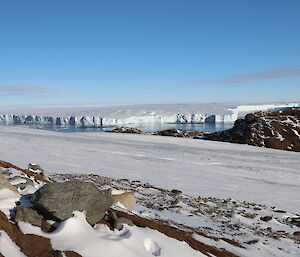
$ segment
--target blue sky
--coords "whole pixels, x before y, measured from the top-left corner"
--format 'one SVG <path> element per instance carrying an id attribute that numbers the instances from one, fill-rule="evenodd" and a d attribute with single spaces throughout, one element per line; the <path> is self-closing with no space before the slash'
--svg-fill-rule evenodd
<path id="1" fill-rule="evenodd" d="M 221 102 L 300 101 L 300 0 L 295 0 L 168 0 L 119 0 L 103 1 L 99 0 L 71 1 L 10 0 L 0 2 L 0 106 L 37 105 L 103 104 Z"/>

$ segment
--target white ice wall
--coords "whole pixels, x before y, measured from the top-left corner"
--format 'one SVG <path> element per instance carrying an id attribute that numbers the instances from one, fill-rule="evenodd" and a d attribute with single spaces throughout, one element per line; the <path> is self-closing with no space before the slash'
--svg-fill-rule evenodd
<path id="1" fill-rule="evenodd" d="M 135 116 L 124 118 L 114 119 L 116 118 L 109 118 L 93 116 L 74 116 L 60 117 L 50 116 L 28 115 L 20 115 L 6 114 L 0 115 L 0 123 L 12 124 L 25 123 L 42 124 L 65 125 L 69 125 L 85 127 L 115 126 L 123 126 L 132 124 L 155 123 L 227 123 L 236 121 L 238 118 L 243 116 L 248 113 L 260 111 L 268 111 L 277 110 L 294 107 L 300 108 L 299 103 L 290 103 L 286 104 L 274 105 L 269 104 L 261 105 L 242 105 L 232 109 L 228 109 L 226 114 L 213 114 L 191 113 L 185 113 L 181 114 L 179 113 L 171 115 L 160 115 L 152 112 L 151 115 L 143 116 Z M 228 110 L 230 114 L 227 114 Z"/>

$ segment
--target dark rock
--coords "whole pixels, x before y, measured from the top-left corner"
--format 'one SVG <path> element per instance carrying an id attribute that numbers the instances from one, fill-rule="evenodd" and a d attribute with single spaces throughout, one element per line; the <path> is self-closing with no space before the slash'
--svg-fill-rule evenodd
<path id="1" fill-rule="evenodd" d="M 170 193 L 177 195 L 182 194 L 182 191 L 174 189 L 170 191 L 172 192 Z"/>
<path id="2" fill-rule="evenodd" d="M 282 210 L 274 210 L 274 212 L 279 213 L 286 213 L 286 211 Z"/>
<path id="3" fill-rule="evenodd" d="M 140 130 L 135 128 L 126 127 L 122 127 L 120 128 L 116 128 L 111 131 L 107 131 L 109 132 L 118 133 L 122 133 L 137 134 L 143 134 L 143 131 Z"/>
<path id="4" fill-rule="evenodd" d="M 248 244 L 249 244 L 249 245 L 258 243 L 260 241 L 256 240 L 251 240 L 245 243 Z"/>
<path id="5" fill-rule="evenodd" d="M 62 183 L 55 182 L 47 184 L 35 192 L 31 198 L 31 202 L 36 209 L 47 217 L 58 220 L 65 220 L 72 216 L 74 211 L 86 211 L 86 218 L 89 223 L 93 225 L 103 218 L 107 209 L 113 204 L 113 200 L 107 191 L 101 191 L 92 183 L 76 180 Z"/>
<path id="6" fill-rule="evenodd" d="M 254 114 L 250 113 L 252 114 L 248 114 L 245 116 L 245 120 L 247 123 L 251 123 L 257 120 L 257 118 Z"/>
<path id="7" fill-rule="evenodd" d="M 292 234 L 295 236 L 300 236 L 300 231 L 296 231 Z"/>
<path id="8" fill-rule="evenodd" d="M 247 114 L 245 118 L 236 120 L 233 128 L 225 131 L 218 132 L 203 136 L 202 139 L 235 143 L 246 144 L 263 147 L 300 152 L 300 128 L 298 125 L 300 122 L 300 109 L 288 109 L 283 111 L 267 112 L 259 112 L 251 114 Z"/>
<path id="9" fill-rule="evenodd" d="M 272 218 L 271 216 L 263 216 L 265 217 L 262 217 L 259 219 L 265 222 L 267 222 L 273 219 Z"/>
<path id="10" fill-rule="evenodd" d="M 290 220 L 291 224 L 296 225 L 294 226 L 300 227 L 300 217 L 296 217 L 294 218 L 290 218 Z"/>
<path id="11" fill-rule="evenodd" d="M 114 211 L 110 210 L 109 210 L 107 214 L 108 219 L 113 225 L 114 223 L 118 218 L 118 217 Z"/>
<path id="12" fill-rule="evenodd" d="M 166 130 L 158 131 L 152 134 L 155 135 L 165 136 L 180 137 L 187 137 L 200 138 L 205 135 L 205 133 L 201 131 L 186 130 L 178 129 L 168 129 Z"/>
<path id="13" fill-rule="evenodd" d="M 42 221 L 41 228 L 41 230 L 44 232 L 52 232 L 56 229 L 55 225 L 52 225 L 48 223 L 44 218 Z"/>

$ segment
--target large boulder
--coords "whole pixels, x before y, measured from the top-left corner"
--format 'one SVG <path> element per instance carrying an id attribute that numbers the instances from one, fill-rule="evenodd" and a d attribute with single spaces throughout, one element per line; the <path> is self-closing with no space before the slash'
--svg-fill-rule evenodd
<path id="1" fill-rule="evenodd" d="M 99 190 L 92 182 L 85 182 L 77 180 L 70 181 L 61 183 L 60 182 L 50 183 L 45 185 L 33 194 L 30 201 L 37 210 L 45 216 L 59 220 L 65 220 L 72 216 L 74 211 L 86 211 L 86 218 L 89 223 L 93 225 L 103 218 L 107 209 L 113 204 L 113 200 L 110 195 L 110 192 Z"/>

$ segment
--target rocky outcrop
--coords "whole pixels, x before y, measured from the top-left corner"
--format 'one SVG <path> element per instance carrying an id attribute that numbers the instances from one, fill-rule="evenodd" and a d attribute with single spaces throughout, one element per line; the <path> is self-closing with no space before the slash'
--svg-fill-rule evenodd
<path id="1" fill-rule="evenodd" d="M 251 114 L 247 114 L 245 118 L 236 121 L 233 128 L 228 130 L 210 134 L 205 136 L 203 139 L 243 144 L 247 144 L 257 146 L 270 148 L 286 150 L 300 152 L 300 109 L 288 109 L 288 110 L 272 112 L 259 112 Z"/>
<path id="2" fill-rule="evenodd" d="M 205 135 L 207 133 L 200 131 L 187 130 L 177 129 L 168 129 L 166 130 L 158 131 L 152 134 L 155 135 L 165 136 L 180 137 L 201 137 Z"/>
<path id="3" fill-rule="evenodd" d="M 126 127 L 123 127 L 119 128 L 115 128 L 111 131 L 107 131 L 107 132 L 120 133 L 136 134 L 143 134 L 143 131 L 140 130 L 136 128 Z"/>
<path id="4" fill-rule="evenodd" d="M 65 220 L 72 217 L 74 211 L 86 211 L 86 218 L 89 223 L 93 225 L 103 218 L 107 209 L 113 204 L 113 200 L 107 191 L 101 191 L 92 183 L 84 182 L 77 180 L 61 183 L 57 182 L 45 185 L 34 193 L 30 200 L 34 207 L 35 208 L 46 217 L 58 220 Z"/>

